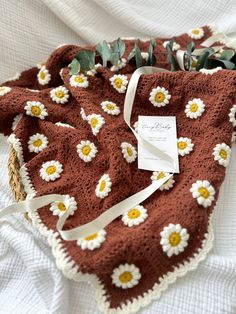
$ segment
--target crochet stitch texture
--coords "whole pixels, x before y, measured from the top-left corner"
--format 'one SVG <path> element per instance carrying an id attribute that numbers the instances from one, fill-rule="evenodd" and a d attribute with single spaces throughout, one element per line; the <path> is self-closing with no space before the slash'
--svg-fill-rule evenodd
<path id="1" fill-rule="evenodd" d="M 68 218 L 64 228 L 68 230 L 89 222 L 114 205 L 166 175 L 162 172 L 151 172 L 137 169 L 137 142 L 122 116 L 124 99 L 129 80 L 135 67 L 130 63 L 116 73 L 98 66 L 94 75 L 80 74 L 72 78 L 67 67 L 80 47 L 74 46 L 64 46 L 55 50 L 43 66 L 25 71 L 17 80 L 5 83 L 0 89 L 0 131 L 6 134 L 12 133 L 9 140 L 17 152 L 21 168 L 20 173 L 28 198 L 55 193 L 66 195 L 65 203 L 57 202 L 31 213 L 32 223 L 48 236 L 58 265 L 69 278 L 92 281 L 96 289 L 100 308 L 109 313 L 135 311 L 159 296 L 169 283 L 196 266 L 210 247 L 208 236 L 209 220 L 214 207 L 230 156 L 231 139 L 235 121 L 234 111 L 236 76 L 235 71 L 221 70 L 212 74 L 196 72 L 168 72 L 142 76 L 139 81 L 132 114 L 132 126 L 137 121 L 139 115 L 154 116 L 176 116 L 180 165 L 180 174 L 176 174 L 150 197 L 99 232 L 77 241 L 63 241 L 56 231 L 56 222 L 61 213 L 68 211 Z M 163 45 L 164 39 L 156 39 L 158 66 L 168 69 Z M 178 45 L 185 47 L 190 38 L 185 34 L 176 38 Z M 126 40 L 126 58 L 135 41 Z M 11 127 L 14 117 L 21 114 L 22 116 L 12 132 Z M 212 33 L 205 27 L 203 41 Z M 148 43 L 142 43 L 142 50 L 147 51 Z M 200 46 L 200 38 L 195 43 Z"/>

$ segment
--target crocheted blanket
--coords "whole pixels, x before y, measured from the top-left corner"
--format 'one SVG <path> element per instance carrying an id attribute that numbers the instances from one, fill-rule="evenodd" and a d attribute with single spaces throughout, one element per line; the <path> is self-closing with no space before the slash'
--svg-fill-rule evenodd
<path id="1" fill-rule="evenodd" d="M 162 291 L 178 277 L 195 268 L 211 248 L 213 237 L 210 218 L 229 162 L 232 132 L 236 124 L 235 113 L 236 75 L 234 71 L 218 69 L 187 72 L 166 72 L 142 76 L 139 81 L 132 114 L 132 125 L 137 129 L 138 116 L 176 116 L 177 125 L 180 172 L 167 181 L 150 197 L 125 213 L 102 230 L 75 241 L 64 241 L 56 230 L 57 219 L 66 212 L 68 216 L 64 229 L 69 230 L 93 220 L 112 206 L 143 189 L 151 183 L 167 176 L 164 172 L 139 170 L 137 164 L 137 141 L 123 119 L 123 104 L 130 78 L 135 67 L 124 60 L 111 69 L 99 66 L 93 71 L 71 75 L 68 66 L 80 46 L 64 46 L 55 50 L 44 65 L 25 71 L 16 79 L 5 83 L 0 89 L 0 131 L 10 135 L 9 140 L 16 152 L 21 167 L 20 174 L 28 199 L 43 195 L 55 193 L 65 195 L 65 202 L 54 202 L 30 214 L 33 224 L 48 237 L 59 267 L 67 277 L 77 280 L 87 280 L 93 283 L 100 310 L 111 313 L 125 313 L 134 312 L 154 299 L 159 298 Z M 163 46 L 164 39 L 156 39 L 156 53 L 158 65 L 168 69 L 170 64 L 162 56 L 166 50 Z M 184 49 L 189 41 L 189 35 L 185 34 L 175 39 Z M 200 39 L 195 40 L 197 46 L 212 33 L 206 26 Z M 132 49 L 134 40 L 126 40 L 125 59 Z M 142 42 L 142 51 L 146 51 L 149 44 Z"/>

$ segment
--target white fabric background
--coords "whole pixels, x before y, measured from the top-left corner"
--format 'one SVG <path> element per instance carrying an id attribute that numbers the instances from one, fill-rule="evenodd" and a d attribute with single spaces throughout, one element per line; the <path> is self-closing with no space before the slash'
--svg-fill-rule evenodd
<path id="1" fill-rule="evenodd" d="M 184 32 L 193 27 L 215 22 L 220 30 L 230 33 L 236 32 L 236 4 L 234 0 L 200 0 L 196 1 L 184 0 L 142 0 L 43 0 L 0 0 L 0 82 L 22 70 L 44 60 L 57 45 L 65 42 L 78 44 L 95 43 L 104 39 L 112 39 L 122 36 L 130 37 L 167 36 Z M 13 215 L 0 221 L 0 313 L 69 314 L 98 314 L 92 288 L 87 284 L 70 281 L 64 278 L 56 266 L 50 250 L 44 238 L 31 228 L 30 224 L 19 215 Z M 180 279 L 165 292 L 160 299 L 140 312 L 147 314 L 190 314 L 236 314 L 236 170 L 236 147 L 234 143 L 232 160 L 215 210 L 214 221 L 215 240 L 214 247 L 206 260 L 200 264 L 197 270 Z M 7 180 L 8 147 L 4 138 L 0 137 L 0 209 L 13 202 Z"/>

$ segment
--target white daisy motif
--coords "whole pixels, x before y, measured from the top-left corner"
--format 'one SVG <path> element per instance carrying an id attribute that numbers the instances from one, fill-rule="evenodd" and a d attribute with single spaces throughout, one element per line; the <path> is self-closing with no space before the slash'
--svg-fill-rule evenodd
<path id="1" fill-rule="evenodd" d="M 14 81 L 19 79 L 21 75 L 20 71 L 19 73 L 18 71 L 17 74 L 16 72 L 14 76 L 7 79 L 7 81 Z"/>
<path id="2" fill-rule="evenodd" d="M 63 172 L 63 168 L 62 164 L 58 161 L 52 160 L 53 161 L 48 161 L 42 164 L 42 166 L 40 170 L 40 176 L 43 180 L 48 182 L 50 181 L 54 181 L 59 178 L 61 173 Z"/>
<path id="3" fill-rule="evenodd" d="M 87 117 L 85 112 L 83 108 L 81 106 L 80 114 L 82 119 L 86 121 L 87 119 Z"/>
<path id="4" fill-rule="evenodd" d="M 162 232 L 160 233 L 161 237 L 161 239 L 160 243 L 162 246 L 163 251 L 166 253 L 169 258 L 173 255 L 177 255 L 184 251 L 185 247 L 188 245 L 189 235 L 186 228 L 182 228 L 180 224 L 175 225 L 171 223 L 168 226 L 164 227 Z"/>
<path id="5" fill-rule="evenodd" d="M 186 116 L 190 118 L 191 119 L 196 119 L 202 115 L 205 110 L 205 105 L 203 101 L 199 98 L 195 98 L 191 100 L 187 103 L 185 110 Z"/>
<path id="6" fill-rule="evenodd" d="M 170 179 L 169 179 L 163 184 L 159 187 L 159 190 L 163 191 L 164 190 L 168 190 L 173 187 L 175 182 L 172 176 Z M 165 172 L 156 172 L 156 171 L 152 173 L 151 180 L 154 181 L 159 180 L 163 178 L 164 178 L 170 174 L 171 173 Z"/>
<path id="7" fill-rule="evenodd" d="M 0 96 L 3 96 L 8 93 L 11 92 L 12 89 L 10 87 L 6 86 L 0 86 Z"/>
<path id="8" fill-rule="evenodd" d="M 48 68 L 47 70 L 45 66 L 42 66 L 39 71 L 37 75 L 38 81 L 40 85 L 46 85 L 50 82 L 51 78 L 51 73 L 50 75 Z"/>
<path id="9" fill-rule="evenodd" d="M 214 159 L 216 162 L 217 160 L 219 164 L 225 167 L 227 167 L 229 163 L 231 151 L 231 149 L 227 144 L 223 143 L 216 145 L 213 150 Z"/>
<path id="10" fill-rule="evenodd" d="M 103 229 L 98 232 L 90 235 L 84 238 L 79 238 L 77 242 L 77 243 L 81 248 L 83 250 L 87 250 L 85 249 L 91 250 L 91 251 L 96 249 L 100 247 L 101 247 L 102 243 L 105 241 L 106 237 L 106 231 Z"/>
<path id="11" fill-rule="evenodd" d="M 87 116 L 88 123 L 90 124 L 92 131 L 93 135 L 95 135 L 96 136 L 99 132 L 101 128 L 105 122 L 104 118 L 99 114 L 92 114 Z"/>
<path id="12" fill-rule="evenodd" d="M 50 91 L 50 96 L 52 100 L 59 104 L 63 104 L 67 102 L 68 102 L 69 96 L 69 92 L 64 86 L 60 86 L 56 88 L 55 88 Z"/>
<path id="13" fill-rule="evenodd" d="M 173 42 L 172 51 L 176 51 L 180 49 L 180 45 L 176 42 Z M 164 41 L 163 44 L 164 48 L 166 48 L 167 44 L 171 43 L 169 42 L 171 41 Z"/>
<path id="14" fill-rule="evenodd" d="M 120 61 L 119 59 L 117 64 L 112 66 L 110 69 L 113 73 L 114 72 L 118 71 L 126 66 L 127 60 L 124 58 L 123 57 Z"/>
<path id="15" fill-rule="evenodd" d="M 128 83 L 128 81 L 127 76 L 119 74 L 117 75 L 112 76 L 109 80 L 110 80 L 112 86 L 120 93 L 125 93 Z"/>
<path id="16" fill-rule="evenodd" d="M 129 143 L 125 142 L 124 141 L 121 145 L 122 152 L 124 157 L 128 163 L 130 163 L 134 162 L 137 156 L 137 152 L 134 146 Z"/>
<path id="17" fill-rule="evenodd" d="M 202 180 L 198 180 L 194 183 L 193 183 L 191 189 L 190 187 L 190 192 L 191 192 L 194 199 L 195 197 L 199 205 L 201 205 L 205 208 L 211 206 L 212 201 L 213 203 L 215 192 L 215 190 L 211 184 L 206 180 L 200 181 Z"/>
<path id="18" fill-rule="evenodd" d="M 37 133 L 31 136 L 30 137 L 28 143 L 28 148 L 30 152 L 38 153 L 40 152 L 47 147 L 48 143 L 48 140 L 46 136 L 42 134 Z"/>
<path id="19" fill-rule="evenodd" d="M 104 101 L 100 104 L 101 106 L 104 111 L 105 112 L 111 115 L 119 115 L 120 113 L 120 109 L 114 102 L 108 101 Z"/>
<path id="20" fill-rule="evenodd" d="M 229 121 L 234 125 L 232 126 L 236 126 L 236 104 L 234 105 L 233 106 L 230 110 L 229 117 Z"/>
<path id="21" fill-rule="evenodd" d="M 96 155 L 98 151 L 96 146 L 91 142 L 88 140 L 82 140 L 77 146 L 77 152 L 79 156 L 82 160 L 86 162 L 90 162 Z"/>
<path id="22" fill-rule="evenodd" d="M 150 94 L 149 100 L 155 107 L 159 107 L 166 106 L 168 104 L 171 97 L 171 96 L 168 91 L 163 87 L 158 86 L 152 90 Z"/>
<path id="23" fill-rule="evenodd" d="M 133 208 L 129 210 L 125 213 L 123 214 L 122 219 L 123 223 L 129 227 L 136 226 L 144 222 L 148 216 L 147 210 L 142 206 L 140 205 L 138 205 Z"/>
<path id="24" fill-rule="evenodd" d="M 193 39 L 197 40 L 202 38 L 203 36 L 204 38 L 204 32 L 203 28 L 194 28 L 190 30 L 189 29 L 188 35 Z"/>
<path id="25" fill-rule="evenodd" d="M 112 183 L 110 178 L 108 174 L 104 174 L 100 179 L 96 187 L 95 193 L 97 197 L 101 198 L 105 198 L 109 193 L 111 190 Z"/>
<path id="26" fill-rule="evenodd" d="M 147 61 L 149 57 L 149 53 L 147 52 L 141 52 L 141 55 L 144 60 Z"/>
<path id="27" fill-rule="evenodd" d="M 88 78 L 83 74 L 79 74 L 75 75 L 72 75 L 70 78 L 70 85 L 74 87 L 78 87 L 87 88 L 89 85 Z"/>
<path id="28" fill-rule="evenodd" d="M 74 129 L 74 127 L 69 124 L 64 123 L 60 122 L 56 122 L 55 125 L 62 127 L 65 127 Z"/>
<path id="29" fill-rule="evenodd" d="M 222 70 L 222 67 L 217 67 L 213 69 L 207 69 L 203 68 L 198 71 L 206 75 L 213 75 L 213 74 L 218 72 L 218 71 Z"/>
<path id="30" fill-rule="evenodd" d="M 74 213 L 77 209 L 77 202 L 76 202 L 74 197 L 70 197 L 70 195 L 63 195 L 64 199 L 64 201 L 63 202 L 59 202 L 57 201 L 52 203 L 49 210 L 53 212 L 53 215 L 61 216 L 66 212 L 68 216 L 73 215 Z"/>
<path id="31" fill-rule="evenodd" d="M 112 282 L 116 287 L 118 287 L 124 289 L 132 288 L 138 284 L 141 278 L 141 274 L 139 268 L 137 267 L 133 264 L 129 264 L 125 263 L 127 264 L 122 264 L 118 267 L 114 269 L 112 275 L 111 274 Z"/>
<path id="32" fill-rule="evenodd" d="M 191 140 L 192 139 L 190 139 L 186 137 L 179 137 L 177 141 L 178 153 L 180 156 L 184 156 L 190 153 L 193 149 L 194 145 Z"/>
<path id="33" fill-rule="evenodd" d="M 28 115 L 42 119 L 45 119 L 46 115 L 47 117 L 48 115 L 47 111 L 45 107 L 41 102 L 35 101 L 27 101 L 26 104 L 27 105 L 23 108 L 26 110 L 26 114 Z"/>

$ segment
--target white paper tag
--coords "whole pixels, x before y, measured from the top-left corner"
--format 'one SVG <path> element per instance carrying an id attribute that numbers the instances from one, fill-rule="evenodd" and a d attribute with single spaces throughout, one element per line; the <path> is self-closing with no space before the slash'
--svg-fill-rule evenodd
<path id="1" fill-rule="evenodd" d="M 142 144 L 142 142 L 138 141 L 138 168 L 141 169 L 153 171 L 161 171 L 173 173 L 179 173 L 179 167 L 178 154 L 177 143 L 176 120 L 176 116 L 138 116 L 138 134 L 147 141 L 153 145 L 160 149 L 173 158 L 173 164 L 167 161 L 156 156 L 146 149 Z"/>

